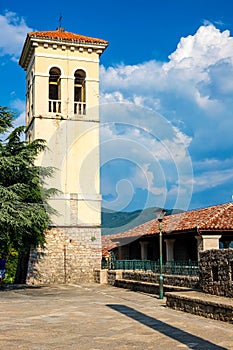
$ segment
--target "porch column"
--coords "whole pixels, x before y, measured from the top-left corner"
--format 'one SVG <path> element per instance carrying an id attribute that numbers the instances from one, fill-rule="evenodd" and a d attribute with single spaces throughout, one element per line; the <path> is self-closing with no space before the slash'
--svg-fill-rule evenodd
<path id="1" fill-rule="evenodd" d="M 123 256 L 123 251 L 122 246 L 118 246 L 118 259 L 121 260 L 123 259 L 122 254 Z"/>
<path id="2" fill-rule="evenodd" d="M 140 241 L 141 251 L 141 260 L 147 260 L 148 258 L 148 254 L 147 247 L 149 243 L 150 242 L 144 241 Z"/>
<path id="3" fill-rule="evenodd" d="M 199 259 L 199 255 L 200 251 L 202 251 L 214 249 L 219 249 L 219 240 L 221 237 L 221 235 L 200 235 L 202 236 L 198 236 L 194 237 L 197 239 L 198 245 L 197 243 L 198 249 L 198 261 Z"/>
<path id="4" fill-rule="evenodd" d="M 199 262 L 200 258 L 200 251 L 204 250 L 203 249 L 203 243 L 202 236 L 195 236 L 195 237 L 197 241 L 197 259 Z"/>
<path id="5" fill-rule="evenodd" d="M 169 261 L 174 261 L 174 247 L 175 239 L 166 239 L 164 240 L 166 244 L 166 259 L 167 263 Z"/>
<path id="6" fill-rule="evenodd" d="M 202 235 L 203 243 L 203 250 L 218 249 L 219 249 L 219 240 L 221 237 L 221 235 L 214 236 L 212 235 Z"/>

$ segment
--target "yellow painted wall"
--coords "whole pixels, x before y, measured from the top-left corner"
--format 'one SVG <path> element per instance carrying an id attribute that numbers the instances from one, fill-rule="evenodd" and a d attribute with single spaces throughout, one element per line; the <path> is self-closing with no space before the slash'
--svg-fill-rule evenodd
<path id="1" fill-rule="evenodd" d="M 72 50 L 67 46 L 58 45 L 55 49 L 50 44 L 47 48 L 40 44 L 34 47 L 34 52 L 27 73 L 27 80 L 32 87 L 27 96 L 27 122 L 31 135 L 31 139 L 40 138 L 47 140 L 48 149 L 38 157 L 38 164 L 45 166 L 52 166 L 56 169 L 52 178 L 47 180 L 47 186 L 56 188 L 61 192 L 50 201 L 53 207 L 59 212 L 59 216 L 53 216 L 53 222 L 57 225 L 100 225 L 101 209 L 99 157 L 99 55 L 95 50 L 88 52 L 86 47 L 82 53 L 76 48 Z M 52 113 L 48 111 L 48 90 L 49 70 L 53 67 L 58 67 L 61 71 L 61 113 Z M 86 115 L 74 115 L 74 74 L 77 69 L 83 69 L 86 73 L 86 101 L 87 111 Z"/>

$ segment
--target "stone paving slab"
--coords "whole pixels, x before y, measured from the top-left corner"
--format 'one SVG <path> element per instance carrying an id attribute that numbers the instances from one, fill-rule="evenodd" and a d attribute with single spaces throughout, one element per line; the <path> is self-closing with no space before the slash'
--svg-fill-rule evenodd
<path id="1" fill-rule="evenodd" d="M 218 321 L 207 319 L 165 307 L 165 300 L 160 300 L 153 296 L 114 287 L 95 284 L 87 285 L 69 285 L 34 287 L 19 286 L 11 290 L 4 290 L 0 291 L 1 306 L 0 311 L 1 328 L 0 333 L 0 349 L 47 350 L 126 350 L 160 350 L 191 349 L 206 350 L 211 349 L 216 350 L 233 349 L 233 325 Z"/>

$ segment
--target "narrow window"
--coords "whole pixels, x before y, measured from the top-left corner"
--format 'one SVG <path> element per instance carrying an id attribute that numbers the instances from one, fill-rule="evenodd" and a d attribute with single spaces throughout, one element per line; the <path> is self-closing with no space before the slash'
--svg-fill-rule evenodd
<path id="1" fill-rule="evenodd" d="M 74 75 L 74 114 L 86 114 L 86 100 L 85 81 L 86 75 L 84 71 L 82 70 L 77 70 Z"/>
<path id="2" fill-rule="evenodd" d="M 49 74 L 49 112 L 56 112 L 60 113 L 61 111 L 61 101 L 60 103 L 61 95 L 60 82 L 61 72 L 59 68 L 54 67 L 50 69 Z"/>

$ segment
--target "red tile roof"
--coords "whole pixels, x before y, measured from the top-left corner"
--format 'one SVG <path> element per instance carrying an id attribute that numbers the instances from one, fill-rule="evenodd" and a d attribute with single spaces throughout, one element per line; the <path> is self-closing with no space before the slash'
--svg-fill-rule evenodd
<path id="1" fill-rule="evenodd" d="M 27 70 L 28 66 L 33 54 L 33 41 L 42 41 L 51 40 L 52 43 L 56 42 L 61 44 L 66 43 L 71 46 L 76 44 L 78 45 L 95 46 L 95 48 L 100 49 L 98 53 L 101 54 L 105 49 L 108 45 L 108 41 L 98 38 L 94 38 L 86 36 L 65 31 L 61 28 L 53 31 L 40 31 L 32 32 L 28 33 L 22 51 L 19 62 L 20 66 Z"/>
<path id="2" fill-rule="evenodd" d="M 57 29 L 58 30 L 50 31 L 42 31 L 32 32 L 28 33 L 29 37 L 41 38 L 50 39 L 66 40 L 67 41 L 82 43 L 86 43 L 103 44 L 108 45 L 108 42 L 105 40 L 97 38 L 93 38 L 91 37 L 64 31 Z"/>
<path id="3" fill-rule="evenodd" d="M 164 217 L 162 226 L 164 234 L 171 234 L 194 231 L 195 230 L 200 232 L 207 231 L 233 231 L 233 203 L 226 203 L 224 204 L 218 205 L 200 209 L 167 216 Z M 117 247 L 120 239 L 121 245 L 138 238 L 144 236 L 159 234 L 158 225 L 158 220 L 154 219 L 125 232 L 106 236 L 102 236 L 103 253 Z"/>

